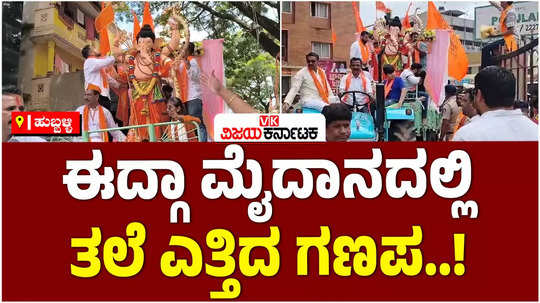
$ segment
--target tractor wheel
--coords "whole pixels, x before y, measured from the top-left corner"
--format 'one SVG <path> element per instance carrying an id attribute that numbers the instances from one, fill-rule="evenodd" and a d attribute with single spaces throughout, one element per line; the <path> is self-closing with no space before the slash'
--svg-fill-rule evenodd
<path id="1" fill-rule="evenodd" d="M 390 125 L 389 134 L 389 141 L 416 141 L 416 135 L 415 131 L 414 122 L 412 121 L 402 120 L 404 121 L 392 121 Z"/>

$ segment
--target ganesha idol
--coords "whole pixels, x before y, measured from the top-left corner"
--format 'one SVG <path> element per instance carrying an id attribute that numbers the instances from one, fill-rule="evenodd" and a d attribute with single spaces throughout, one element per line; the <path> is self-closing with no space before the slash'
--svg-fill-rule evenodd
<path id="1" fill-rule="evenodd" d="M 168 43 L 156 37 L 152 28 L 149 24 L 143 24 L 138 33 L 134 33 L 132 44 L 125 34 L 112 47 L 117 48 L 116 53 L 123 53 L 117 59 L 117 63 L 125 68 L 129 89 L 129 125 L 153 124 L 168 121 L 166 114 L 166 103 L 162 102 L 164 98 L 161 86 L 162 78 L 169 78 L 174 72 L 176 58 L 183 57 L 187 50 L 189 42 L 189 31 L 186 19 L 173 10 L 168 21 L 171 37 Z M 150 140 L 147 127 L 130 129 L 128 136 L 128 141 L 142 142 Z M 161 127 L 154 127 L 154 133 L 157 138 L 161 136 L 162 131 Z M 121 44 L 129 46 L 127 50 L 118 50 Z"/>
<path id="2" fill-rule="evenodd" d="M 409 66 L 413 63 L 420 63 L 425 62 L 425 54 L 429 53 L 431 43 L 434 38 L 434 32 L 429 30 L 425 31 L 421 19 L 416 15 L 409 17 L 412 22 L 412 26 L 406 29 L 402 28 L 402 24 L 399 17 L 390 18 L 388 15 L 375 21 L 373 35 L 375 40 L 379 45 L 382 50 L 381 61 L 381 65 L 389 64 L 393 66 L 398 74 L 405 68 Z"/>

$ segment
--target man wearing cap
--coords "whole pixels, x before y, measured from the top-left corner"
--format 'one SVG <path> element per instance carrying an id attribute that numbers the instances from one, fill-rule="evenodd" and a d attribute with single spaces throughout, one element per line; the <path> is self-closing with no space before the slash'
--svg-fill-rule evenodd
<path id="1" fill-rule="evenodd" d="M 449 141 L 453 136 L 456 122 L 461 111 L 457 103 L 457 88 L 452 85 L 445 85 L 445 99 L 441 105 L 442 121 L 440 136 L 440 141 Z"/>
<path id="2" fill-rule="evenodd" d="M 86 104 L 81 106 L 75 110 L 82 114 L 82 127 L 83 131 L 92 131 L 100 129 L 113 128 L 118 127 L 112 115 L 109 110 L 99 104 L 100 88 L 92 84 L 88 84 L 88 87 L 85 92 L 84 99 Z M 96 133 L 89 133 L 89 140 L 92 142 L 108 142 L 109 140 L 107 132 Z M 125 141 L 125 135 L 120 131 L 110 131 L 110 132 L 115 142 L 120 142 Z"/>

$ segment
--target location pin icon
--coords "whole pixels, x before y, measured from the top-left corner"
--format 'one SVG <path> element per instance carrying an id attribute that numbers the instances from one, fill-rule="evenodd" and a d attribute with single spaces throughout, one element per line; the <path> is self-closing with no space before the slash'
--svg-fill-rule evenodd
<path id="1" fill-rule="evenodd" d="M 19 129 L 22 125 L 24 121 L 24 117 L 20 115 L 18 116 L 17 116 L 15 120 L 16 120 L 16 122 L 19 127 Z"/>

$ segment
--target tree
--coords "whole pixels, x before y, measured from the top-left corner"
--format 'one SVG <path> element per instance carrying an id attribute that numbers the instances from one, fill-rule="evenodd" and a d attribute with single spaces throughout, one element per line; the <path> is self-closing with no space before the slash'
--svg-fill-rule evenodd
<path id="1" fill-rule="evenodd" d="M 184 2 L 150 2 L 152 13 L 163 12 L 154 22 L 165 25 L 168 18 L 169 14 L 165 12 L 166 8 L 173 6 L 177 7 L 188 20 L 188 21 L 196 30 L 209 32 L 211 36 L 219 37 L 222 32 L 230 30 L 237 31 L 239 30 L 256 38 L 261 48 L 276 57 L 280 49 L 279 39 L 280 35 L 279 16 L 279 3 L 270 1 L 262 2 L 250 2 L 246 1 L 226 2 L 198 2 L 186 1 Z M 130 10 L 132 9 L 141 16 L 143 8 L 143 2 L 115 2 L 115 8 L 120 21 L 132 20 Z"/>
<path id="2" fill-rule="evenodd" d="M 225 38 L 224 49 L 224 57 L 227 57 L 231 63 L 226 65 L 225 71 L 227 78 L 227 86 L 258 110 L 264 112 L 268 112 L 268 103 L 272 97 L 273 93 L 273 81 L 275 74 L 275 59 L 266 52 L 261 52 L 256 48 L 257 42 L 253 37 L 245 35 L 241 33 L 236 33 Z M 239 53 L 238 49 L 244 50 Z"/>

